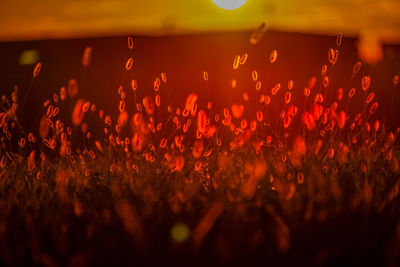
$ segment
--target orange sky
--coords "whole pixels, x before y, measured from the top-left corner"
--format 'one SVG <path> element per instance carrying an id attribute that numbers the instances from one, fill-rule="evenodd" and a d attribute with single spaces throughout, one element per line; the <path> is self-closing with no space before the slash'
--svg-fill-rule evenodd
<path id="1" fill-rule="evenodd" d="M 363 35 L 386 42 L 396 43 L 400 42 L 400 17 L 398 13 L 400 9 L 400 0 L 338 0 L 332 1 L 310 0 L 305 1 L 293 0 L 281 0 L 277 1 L 261 0 L 248 0 L 246 4 L 237 10 L 230 11 L 220 9 L 210 0 L 149 0 L 145 1 L 131 0 L 29 0 L 0 0 L 0 40 L 17 40 L 78 37 L 130 34 L 161 35 L 218 31 L 248 30 L 255 28 L 263 21 L 267 22 L 270 29 L 288 31 L 322 34 L 335 34 L 340 30 L 346 35 Z"/>
<path id="2" fill-rule="evenodd" d="M 298 0 L 281 0 L 277 1 L 263 0 L 248 0 L 241 8 L 234 10 L 224 10 L 218 7 L 210 0 L 57 0 L 0 0 L 0 41 L 94 37 L 121 35 L 164 35 L 187 34 L 222 31 L 239 31 L 256 29 L 262 22 L 266 22 L 270 30 L 328 35 L 335 35 L 340 31 L 346 36 L 359 36 L 359 55 L 365 62 L 376 63 L 382 59 L 382 43 L 400 43 L 400 0 L 337 0 L 333 1 L 311 0 L 302 1 Z"/>

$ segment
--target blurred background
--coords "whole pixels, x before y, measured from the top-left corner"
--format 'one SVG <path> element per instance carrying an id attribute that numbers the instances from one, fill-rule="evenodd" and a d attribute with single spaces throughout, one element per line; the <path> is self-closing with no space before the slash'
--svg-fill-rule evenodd
<path id="1" fill-rule="evenodd" d="M 130 0 L 40 0 L 36 1 L 20 0 L 1 0 L 0 5 L 0 41 L 79 38 L 122 35 L 133 34 L 137 35 L 156 36 L 191 34 L 227 31 L 234 32 L 255 29 L 262 22 L 266 22 L 269 29 L 277 31 L 305 33 L 327 35 L 334 35 L 339 31 L 343 32 L 345 36 L 359 37 L 359 45 L 365 60 L 375 63 L 382 58 L 381 45 L 400 43 L 400 17 L 398 13 L 400 6 L 400 0 L 340 0 L 332 1 L 310 0 L 282 0 L 278 1 L 264 0 L 218 0 L 214 2 L 245 2 L 243 6 L 234 10 L 225 10 L 220 8 L 211 0 L 150 0 L 146 1 Z"/>
<path id="2" fill-rule="evenodd" d="M 332 93 L 338 88 L 348 86 L 354 63 L 361 58 L 364 64 L 362 70 L 350 86 L 360 88 L 361 75 L 370 75 L 372 80 L 371 89 L 376 92 L 376 97 L 384 114 L 395 113 L 390 106 L 398 107 L 400 94 L 393 90 L 393 76 L 400 71 L 400 0 L 344 0 L 330 1 L 310 0 L 306 1 L 288 0 L 277 1 L 261 0 L 248 0 L 240 7 L 234 10 L 226 10 L 217 6 L 214 2 L 230 0 L 150 0 L 146 1 L 126 0 L 40 0 L 36 1 L 18 0 L 0 0 L 0 93 L 9 95 L 16 84 L 20 88 L 22 96 L 32 80 L 32 70 L 37 62 L 43 62 L 43 69 L 28 96 L 29 101 L 22 116 L 28 124 L 36 124 L 39 117 L 33 116 L 32 110 L 38 109 L 43 101 L 48 99 L 72 78 L 79 79 L 80 95 L 110 110 L 118 99 L 117 90 L 120 85 L 128 88 L 132 79 L 138 80 L 139 94 L 151 92 L 154 80 L 162 72 L 167 73 L 169 92 L 181 106 L 187 94 L 194 91 L 207 98 L 206 89 L 202 76 L 204 70 L 209 71 L 211 100 L 223 103 L 229 94 L 231 102 L 240 100 L 244 91 L 254 92 L 254 84 L 251 78 L 251 70 L 258 70 L 260 75 L 270 74 L 268 82 L 263 84 L 268 92 L 278 81 L 285 85 L 289 79 L 294 79 L 296 92 L 300 96 L 309 79 L 315 75 L 320 80 L 322 64 L 328 64 L 328 48 L 336 48 L 336 34 L 342 31 L 344 38 L 339 53 Z M 129 34 L 134 37 L 133 57 L 135 61 L 133 71 L 123 76 L 126 59 L 130 56 L 126 39 Z M 93 48 L 92 64 L 87 70 L 82 67 L 82 52 L 88 45 Z M 249 53 L 248 62 L 236 72 L 231 68 L 235 55 Z M 266 30 L 257 44 L 250 44 L 250 36 L 263 22 Z M 268 57 L 273 48 L 278 50 L 278 61 L 268 70 Z M 233 91 L 229 82 L 234 78 L 238 80 L 238 86 Z"/>

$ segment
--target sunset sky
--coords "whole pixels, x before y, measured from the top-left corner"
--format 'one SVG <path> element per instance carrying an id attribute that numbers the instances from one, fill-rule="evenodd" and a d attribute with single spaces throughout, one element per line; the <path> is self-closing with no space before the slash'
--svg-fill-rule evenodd
<path id="1" fill-rule="evenodd" d="M 388 43 L 400 43 L 400 17 L 397 12 L 400 8 L 400 1 L 392 0 L 342 0 L 332 1 L 310 0 L 305 1 L 289 0 L 276 1 L 262 0 L 249 0 L 241 7 L 235 10 L 224 10 L 219 8 L 210 0 L 150 0 L 146 1 L 124 0 L 41 0 L 37 1 L 19 0 L 1 0 L 0 5 L 0 40 L 6 41 L 15 40 L 86 37 L 134 34 L 155 35 L 162 35 L 195 33 L 215 31 L 236 31 L 253 29 L 264 21 L 269 25 L 269 29 L 283 31 L 333 35 L 340 31 L 349 36 L 362 36 L 370 42 L 376 41 Z"/>

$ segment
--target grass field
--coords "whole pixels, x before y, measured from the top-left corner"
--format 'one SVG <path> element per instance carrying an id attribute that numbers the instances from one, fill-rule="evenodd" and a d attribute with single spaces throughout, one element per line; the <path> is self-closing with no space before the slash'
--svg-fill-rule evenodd
<path id="1" fill-rule="evenodd" d="M 0 263 L 7 265 L 83 266 L 88 265 L 220 265 L 247 265 L 261 263 L 292 265 L 397 265 L 400 251 L 399 180 L 399 162 L 398 129 L 390 129 L 376 114 L 379 103 L 370 87 L 371 77 L 358 75 L 363 63 L 356 61 L 348 85 L 356 79 L 359 86 L 352 88 L 335 88 L 331 85 L 342 39 L 339 34 L 337 43 L 328 52 L 327 65 L 322 66 L 320 77 L 311 77 L 307 85 L 296 85 L 295 81 L 287 81 L 270 86 L 267 79 L 254 69 L 248 77 L 253 90 L 244 92 L 242 102 L 232 104 L 229 99 L 222 108 L 206 100 L 199 101 L 196 91 L 189 95 L 185 103 L 174 103 L 165 72 L 154 80 L 154 89 L 143 96 L 135 80 L 130 81 L 130 88 L 119 87 L 115 110 L 108 114 L 89 100 L 79 97 L 79 81 L 72 79 L 43 104 L 42 118 L 36 132 L 26 132 L 18 119 L 19 110 L 23 108 L 33 84 L 40 75 L 41 62 L 33 70 L 32 84 L 22 96 L 17 86 L 8 96 L 2 96 L 0 120 L 1 132 L 0 207 Z M 243 54 L 233 58 L 233 70 L 240 70 L 249 55 Z M 84 69 L 90 66 L 92 48 L 88 47 L 83 52 L 82 64 Z M 268 69 L 280 58 L 275 49 L 267 60 Z M 128 58 L 125 64 L 125 74 L 134 69 L 134 58 Z M 348 110 L 355 102 L 362 103 L 362 109 L 353 114 Z M 391 90 L 399 90 L 398 76 L 394 76 Z M 203 72 L 204 87 L 208 90 L 208 72 Z M 129 36 L 127 49 L 133 50 L 133 39 Z M 235 89 L 237 82 L 234 78 L 230 83 Z"/>

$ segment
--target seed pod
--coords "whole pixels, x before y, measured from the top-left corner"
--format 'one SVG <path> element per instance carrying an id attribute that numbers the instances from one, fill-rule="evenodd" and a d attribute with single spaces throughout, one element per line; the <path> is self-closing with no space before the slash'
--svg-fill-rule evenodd
<path id="1" fill-rule="evenodd" d="M 263 113 L 261 111 L 257 111 L 256 116 L 258 121 L 261 122 L 263 119 Z"/>
<path id="2" fill-rule="evenodd" d="M 321 71 L 321 75 L 326 75 L 327 71 L 327 65 L 324 64 L 322 67 Z"/>
<path id="3" fill-rule="evenodd" d="M 362 64 L 360 61 L 357 61 L 354 66 L 353 69 L 353 74 L 356 74 L 360 71 Z"/>
<path id="4" fill-rule="evenodd" d="M 240 62 L 240 56 L 238 55 L 236 55 L 235 59 L 234 57 L 233 68 L 234 70 L 238 69 Z"/>
<path id="5" fill-rule="evenodd" d="M 158 92 L 156 91 L 159 91 L 160 85 L 160 83 L 161 83 L 159 78 L 157 77 L 154 82 L 154 87 L 153 85 L 154 91 Z"/>
<path id="6" fill-rule="evenodd" d="M 343 38 L 342 33 L 343 32 L 338 32 L 337 37 L 337 38 L 336 42 L 337 46 L 340 46 L 342 42 L 342 36 Z"/>
<path id="7" fill-rule="evenodd" d="M 229 118 L 230 114 L 228 109 L 226 108 L 224 108 L 223 113 L 225 118 Z"/>
<path id="8" fill-rule="evenodd" d="M 291 90 L 292 90 L 294 84 L 293 80 L 289 80 L 288 83 L 288 89 Z"/>
<path id="9" fill-rule="evenodd" d="M 271 99 L 270 96 L 266 95 L 265 94 L 264 101 L 266 105 L 269 105 L 271 103 Z"/>
<path id="10" fill-rule="evenodd" d="M 285 95 L 285 103 L 288 104 L 290 103 L 291 99 L 291 92 L 287 91 Z"/>
<path id="11" fill-rule="evenodd" d="M 111 118 L 108 114 L 105 118 L 105 124 L 108 124 L 106 125 L 111 126 Z"/>
<path id="12" fill-rule="evenodd" d="M 123 100 L 121 100 L 119 104 L 119 110 L 121 113 L 124 112 L 125 108 L 125 101 Z"/>
<path id="13" fill-rule="evenodd" d="M 54 108 L 52 113 L 52 117 L 54 117 L 58 114 L 60 110 L 59 107 L 55 107 L 57 108 Z"/>
<path id="14" fill-rule="evenodd" d="M 208 73 L 209 72 L 205 71 L 203 73 L 203 79 L 206 81 L 208 81 Z"/>
<path id="15" fill-rule="evenodd" d="M 237 83 L 236 79 L 232 79 L 231 82 L 231 87 L 234 88 L 236 87 Z"/>
<path id="16" fill-rule="evenodd" d="M 248 54 L 247 53 L 243 54 L 240 58 L 240 65 L 241 65 L 245 64 L 246 60 L 247 62 Z"/>
<path id="17" fill-rule="evenodd" d="M 133 39 L 130 35 L 127 40 L 128 40 L 128 47 L 131 51 L 133 48 Z"/>
<path id="18" fill-rule="evenodd" d="M 48 115 L 46 116 L 50 118 L 52 114 L 53 110 L 53 106 L 51 105 L 49 105 L 47 111 L 46 115 Z"/>
<path id="19" fill-rule="evenodd" d="M 328 76 L 324 76 L 323 80 L 323 84 L 324 88 L 328 88 L 329 84 L 329 77 Z"/>
<path id="20" fill-rule="evenodd" d="M 363 77 L 362 78 L 362 89 L 365 91 L 369 89 L 371 80 L 370 76 L 365 76 Z"/>
<path id="21" fill-rule="evenodd" d="M 160 95 L 156 95 L 155 98 L 155 102 L 158 107 L 160 106 L 161 102 L 161 100 Z"/>
<path id="22" fill-rule="evenodd" d="M 253 70 L 251 76 L 252 74 L 252 77 L 253 81 L 257 81 L 258 77 L 258 74 L 256 70 Z"/>
<path id="23" fill-rule="evenodd" d="M 379 104 L 377 103 L 379 102 L 374 102 L 371 106 L 369 112 L 371 115 L 376 112 L 377 109 Z"/>
<path id="24" fill-rule="evenodd" d="M 250 43 L 254 45 L 258 44 L 262 38 L 265 33 L 267 29 L 267 25 L 264 21 L 251 35 L 250 39 Z"/>
<path id="25" fill-rule="evenodd" d="M 257 81 L 256 84 L 256 89 L 258 92 L 261 88 L 261 84 L 262 86 L 261 81 Z"/>
<path id="26" fill-rule="evenodd" d="M 67 95 L 67 91 L 65 87 L 64 86 L 60 88 L 60 97 L 61 101 L 64 101 L 65 100 Z"/>
<path id="27" fill-rule="evenodd" d="M 167 83 L 167 77 L 165 73 L 161 73 L 161 78 L 163 82 L 163 83 Z"/>
<path id="28" fill-rule="evenodd" d="M 133 58 L 129 58 L 126 63 L 125 67 L 128 72 L 132 67 L 133 65 Z"/>
<path id="29" fill-rule="evenodd" d="M 315 86 L 316 82 L 316 77 L 311 77 L 308 83 L 307 87 L 310 89 L 311 89 Z"/>
<path id="30" fill-rule="evenodd" d="M 372 92 L 367 96 L 366 101 L 366 103 L 369 104 L 374 98 L 374 92 Z"/>
<path id="31" fill-rule="evenodd" d="M 40 73 L 42 67 L 42 63 L 40 62 L 38 63 L 37 63 L 34 69 L 33 73 L 33 77 L 36 78 Z"/>
<path id="32" fill-rule="evenodd" d="M 356 91 L 355 87 L 354 89 L 353 87 L 349 92 L 349 96 L 350 98 L 353 97 Z"/>
<path id="33" fill-rule="evenodd" d="M 340 102 L 342 100 L 343 96 L 343 89 L 341 88 L 339 88 L 337 92 L 337 98 Z"/>
<path id="34" fill-rule="evenodd" d="M 136 91 L 137 89 L 137 81 L 136 80 L 132 80 L 131 83 L 131 87 L 133 91 Z"/>
<path id="35" fill-rule="evenodd" d="M 82 64 L 84 67 L 88 67 L 90 65 L 92 56 L 92 47 L 88 46 L 86 47 L 85 47 L 82 58 Z"/>
<path id="36" fill-rule="evenodd" d="M 279 90 L 281 86 L 281 85 L 282 84 L 278 83 L 272 88 L 271 93 L 273 95 L 275 95 Z"/>
<path id="37" fill-rule="evenodd" d="M 270 55 L 269 60 L 271 64 L 275 62 L 276 62 L 278 55 L 278 51 L 276 50 L 272 50 L 271 54 Z"/>
<path id="38" fill-rule="evenodd" d="M 292 119 L 292 117 L 290 116 L 285 116 L 283 120 L 283 126 L 284 128 L 288 128 L 290 126 Z"/>
<path id="39" fill-rule="evenodd" d="M 338 56 L 338 50 L 335 50 L 331 48 L 330 50 L 329 48 L 328 59 L 331 64 L 335 64 L 337 60 Z"/>

